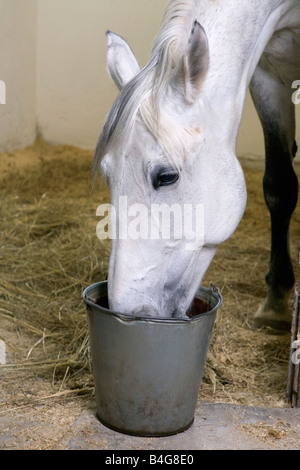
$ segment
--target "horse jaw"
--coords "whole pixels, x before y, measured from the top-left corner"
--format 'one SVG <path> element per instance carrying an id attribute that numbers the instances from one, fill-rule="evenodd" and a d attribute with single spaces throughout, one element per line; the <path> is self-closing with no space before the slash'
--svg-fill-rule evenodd
<path id="1" fill-rule="evenodd" d="M 141 316 L 169 318 L 185 318 L 204 275 L 216 252 L 216 247 L 204 247 L 197 251 L 182 253 L 173 252 L 171 256 L 161 252 L 155 255 L 155 251 L 151 250 L 151 261 L 140 254 L 145 250 L 136 240 L 134 252 L 129 246 L 126 247 L 127 241 L 120 246 L 117 240 L 113 240 L 109 269 L 108 282 L 108 293 L 110 310 Z M 162 265 L 162 257 L 165 261 Z"/>

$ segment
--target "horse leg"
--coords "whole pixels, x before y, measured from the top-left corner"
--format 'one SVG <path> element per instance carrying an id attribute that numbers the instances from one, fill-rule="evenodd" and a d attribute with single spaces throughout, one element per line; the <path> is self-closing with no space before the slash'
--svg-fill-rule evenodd
<path id="1" fill-rule="evenodd" d="M 254 321 L 254 327 L 269 326 L 277 330 L 290 330 L 291 324 L 291 313 L 288 309 L 288 298 L 295 281 L 289 250 L 289 226 L 291 216 L 296 206 L 298 193 L 298 180 L 293 168 L 293 162 L 297 149 L 295 138 L 295 107 L 291 99 L 291 89 L 281 83 L 268 72 L 258 66 L 250 85 L 250 91 L 256 108 L 261 121 L 264 133 L 266 157 L 263 185 L 265 200 L 270 213 L 271 223 L 271 253 L 268 273 L 265 278 L 268 287 L 267 296 L 264 303 L 255 314 Z"/>

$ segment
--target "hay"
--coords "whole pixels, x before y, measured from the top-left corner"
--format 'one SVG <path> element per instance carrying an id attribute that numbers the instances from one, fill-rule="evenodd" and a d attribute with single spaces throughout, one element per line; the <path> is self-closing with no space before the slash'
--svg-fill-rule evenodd
<path id="1" fill-rule="evenodd" d="M 18 383 L 31 383 L 33 377 L 37 388 L 39 379 L 43 381 L 43 392 L 30 399 L 23 394 L 17 401 L 17 407 L 42 400 L 63 399 L 67 396 L 92 398 L 93 384 L 89 352 L 86 314 L 82 299 L 82 290 L 90 284 L 106 278 L 110 245 L 106 242 L 100 242 L 96 236 L 96 206 L 109 198 L 107 190 L 101 185 L 92 196 L 89 185 L 89 170 L 92 153 L 68 146 L 53 147 L 38 140 L 35 145 L 23 151 L 0 155 L 0 161 L 11 161 L 13 166 L 1 180 L 0 287 L 0 338 L 5 341 L 8 353 L 8 363 L 0 367 L 6 401 L 12 408 L 17 399 L 8 398 L 13 395 Z M 263 198 L 261 186 L 262 172 L 245 168 L 248 190 L 248 204 L 245 216 L 234 236 L 222 246 L 207 273 L 203 284 L 208 286 L 211 281 L 222 289 L 224 304 L 217 317 L 200 394 L 200 400 L 268 406 L 287 406 L 285 396 L 290 340 L 290 335 L 280 336 L 252 330 L 252 317 L 266 293 L 264 278 L 269 258 L 269 217 Z M 296 266 L 300 216 L 298 211 L 294 216 L 291 229 L 292 255 Z M 17 161 L 22 161 L 29 153 L 31 157 L 31 164 L 18 169 Z M 45 393 L 45 384 L 49 387 Z"/>
<path id="2" fill-rule="evenodd" d="M 48 146 L 42 142 L 38 142 L 34 148 L 40 162 L 27 171 L 13 172 L 1 181 L 1 219 L 0 260 L 1 277 L 0 298 L 0 324 L 4 321 L 9 322 L 19 337 L 27 337 L 25 351 L 23 347 L 24 342 L 13 337 L 13 343 L 4 337 L 11 362 L 1 367 L 0 371 L 10 376 L 10 381 L 18 379 L 18 373 L 24 369 L 28 373 L 51 377 L 51 383 L 60 383 L 60 389 L 72 384 L 70 379 L 84 370 L 90 371 L 86 317 L 81 295 L 84 288 L 94 281 L 105 278 L 109 253 L 109 245 L 101 243 L 95 235 L 95 221 L 96 203 L 90 198 L 88 180 L 91 155 L 87 152 L 81 152 L 70 147 L 58 148 Z M 43 157 L 45 153 L 51 156 L 50 161 Z M 88 376 L 85 382 L 93 386 Z M 73 387 L 78 390 L 78 384 L 74 382 Z M 97 196 L 101 203 L 101 194 Z"/>

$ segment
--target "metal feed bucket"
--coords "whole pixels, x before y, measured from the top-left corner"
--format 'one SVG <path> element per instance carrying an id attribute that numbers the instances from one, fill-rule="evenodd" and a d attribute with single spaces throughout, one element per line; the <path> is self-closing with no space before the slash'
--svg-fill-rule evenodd
<path id="1" fill-rule="evenodd" d="M 118 431 L 141 436 L 161 436 L 174 434 L 185 430 L 192 424 L 208 348 L 217 311 L 222 303 L 222 297 L 218 289 L 200 287 L 195 297 L 208 303 L 209 311 L 195 316 L 190 319 L 174 319 L 138 317 L 112 311 L 98 304 L 100 298 L 107 295 L 107 280 L 90 286 L 85 290 L 83 295 L 87 308 L 92 363 L 93 369 L 98 417 L 104 425 Z"/>

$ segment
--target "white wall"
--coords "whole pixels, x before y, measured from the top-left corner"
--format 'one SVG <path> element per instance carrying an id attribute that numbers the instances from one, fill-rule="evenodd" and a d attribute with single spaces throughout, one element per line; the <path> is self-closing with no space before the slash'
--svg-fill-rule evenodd
<path id="1" fill-rule="evenodd" d="M 236 152 L 238 156 L 251 156 L 263 158 L 264 156 L 264 140 L 262 128 L 256 111 L 252 100 L 249 92 L 247 92 L 245 103 L 244 110 L 237 143 L 237 147 Z M 299 133 L 298 140 L 300 140 L 300 133 Z M 300 125 L 300 118 L 299 122 Z"/>
<path id="2" fill-rule="evenodd" d="M 7 151 L 24 146 L 34 141 L 36 134 L 36 5 L 36 0 L 0 0 L 0 79 L 6 83 L 6 104 L 0 104 L 0 151 Z"/>

